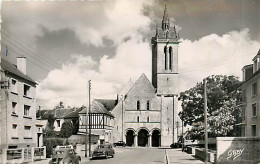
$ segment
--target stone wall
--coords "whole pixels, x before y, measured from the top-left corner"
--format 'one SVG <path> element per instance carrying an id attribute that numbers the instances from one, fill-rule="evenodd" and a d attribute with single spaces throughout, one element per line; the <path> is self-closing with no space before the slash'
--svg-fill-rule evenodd
<path id="1" fill-rule="evenodd" d="M 260 137 L 250 137 L 252 138 L 244 137 L 217 137 L 217 163 L 220 164 L 241 164 L 248 163 L 246 164 L 255 163 L 259 163 L 260 161 Z"/>

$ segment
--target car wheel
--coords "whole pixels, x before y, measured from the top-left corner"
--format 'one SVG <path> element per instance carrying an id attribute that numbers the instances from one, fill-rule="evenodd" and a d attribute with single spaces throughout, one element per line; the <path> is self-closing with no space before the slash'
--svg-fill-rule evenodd
<path id="1" fill-rule="evenodd" d="M 106 153 L 105 158 L 108 159 L 108 154 L 107 155 Z"/>
<path id="2" fill-rule="evenodd" d="M 112 154 L 111 157 L 114 158 L 114 154 Z"/>

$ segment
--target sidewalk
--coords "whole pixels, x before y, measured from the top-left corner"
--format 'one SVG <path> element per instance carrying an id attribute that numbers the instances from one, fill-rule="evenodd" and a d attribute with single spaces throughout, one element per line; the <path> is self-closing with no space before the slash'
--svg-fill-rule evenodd
<path id="1" fill-rule="evenodd" d="M 196 158 L 193 155 L 189 154 L 185 153 L 187 152 L 182 152 L 182 150 L 180 149 L 166 149 L 168 155 L 169 161 L 170 163 L 168 164 L 204 164 L 204 162 Z M 208 162 L 209 164 L 211 163 L 209 162 Z"/>
<path id="2" fill-rule="evenodd" d="M 27 163 L 25 164 L 48 164 L 51 159 L 52 158 L 48 158 L 45 160 L 41 160 Z M 83 157 L 85 156 L 82 157 L 81 155 L 81 163 L 85 163 L 90 161 L 88 157 Z"/>

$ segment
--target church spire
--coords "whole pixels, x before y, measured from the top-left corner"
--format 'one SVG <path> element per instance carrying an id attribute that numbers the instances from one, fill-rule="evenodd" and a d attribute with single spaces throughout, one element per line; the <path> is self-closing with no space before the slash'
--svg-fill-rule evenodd
<path id="1" fill-rule="evenodd" d="M 170 24 L 167 10 L 167 6 L 165 4 L 165 8 L 162 22 L 162 27 L 163 31 L 169 30 L 169 28 Z"/>

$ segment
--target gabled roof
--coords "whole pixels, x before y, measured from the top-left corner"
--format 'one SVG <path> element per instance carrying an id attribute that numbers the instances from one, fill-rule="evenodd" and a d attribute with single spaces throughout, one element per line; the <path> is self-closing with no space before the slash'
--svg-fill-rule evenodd
<path id="1" fill-rule="evenodd" d="M 20 71 L 19 71 L 15 65 L 6 60 L 2 58 L 1 59 L 1 67 L 4 71 L 19 77 L 31 82 L 35 84 L 38 84 L 35 81 L 28 76 L 24 74 Z"/>
<path id="2" fill-rule="evenodd" d="M 64 116 L 64 118 L 68 118 L 66 119 L 71 118 L 78 118 L 79 116 L 79 112 L 83 110 L 83 108 L 76 108 L 75 110 L 71 111 Z"/>
<path id="3" fill-rule="evenodd" d="M 121 96 L 125 96 L 133 86 L 134 84 L 131 79 L 130 79 L 124 87 L 119 93 L 118 95 L 120 99 Z"/>
<path id="4" fill-rule="evenodd" d="M 101 114 L 105 114 L 110 116 L 113 117 L 114 117 L 102 104 L 95 100 L 93 100 L 91 104 L 91 113 Z M 80 112 L 78 113 L 86 113 L 88 109 L 89 108 L 84 107 L 86 108 L 82 108 L 84 109 Z"/>
<path id="5" fill-rule="evenodd" d="M 65 116 L 75 110 L 72 108 L 56 108 L 58 109 L 48 110 L 44 110 L 46 111 L 41 114 L 41 119 L 46 120 L 48 119 L 51 114 L 54 115 L 55 118 L 60 119 L 64 118 Z"/>
<path id="6" fill-rule="evenodd" d="M 148 92 L 155 93 L 155 90 L 153 86 L 149 80 L 144 73 L 140 76 L 140 77 L 135 83 L 129 91 L 128 94 L 129 94 L 133 91 L 135 90 L 136 91 L 146 90 L 146 92 L 140 92 L 142 93 L 146 93 Z"/>
<path id="7" fill-rule="evenodd" d="M 94 99 L 103 105 L 108 111 L 112 111 L 116 105 L 117 104 L 117 100 L 113 100 L 103 99 Z"/>

